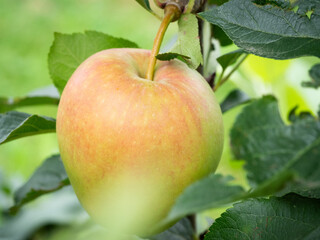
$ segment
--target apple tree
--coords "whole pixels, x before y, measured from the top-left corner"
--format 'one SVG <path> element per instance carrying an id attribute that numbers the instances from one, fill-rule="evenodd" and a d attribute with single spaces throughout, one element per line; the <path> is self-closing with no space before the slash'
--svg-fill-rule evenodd
<path id="1" fill-rule="evenodd" d="M 229 171 L 219 167 L 216 172 L 209 170 L 210 166 L 201 161 L 201 167 L 211 173 L 194 180 L 181 190 L 163 218 L 142 230 L 144 234 L 129 234 L 125 231 L 103 228 L 91 222 L 74 230 L 72 237 L 78 239 L 147 239 L 151 240 L 202 239 L 206 240 L 221 239 L 320 239 L 320 109 L 302 109 L 298 106 L 283 107 L 284 99 L 278 91 L 267 94 L 256 95 L 241 86 L 241 82 L 230 82 L 238 74 L 248 74 L 238 69 L 253 55 L 260 57 L 255 59 L 276 59 L 280 65 L 283 60 L 311 57 L 316 60 L 309 70 L 309 79 L 301 79 L 300 88 L 313 89 L 313 103 L 319 104 L 320 70 L 320 0 L 314 0 L 176 0 L 155 0 L 153 4 L 146 0 L 135 0 L 150 14 L 150 18 L 158 17 L 160 26 L 153 48 L 146 59 L 148 64 L 143 63 L 141 77 L 152 82 L 159 63 L 171 64 L 176 63 L 187 68 L 188 76 L 197 71 L 202 76 L 210 90 L 219 100 L 221 111 L 224 116 L 237 108 L 237 114 L 232 120 L 232 126 L 225 130 L 225 147 L 233 157 L 233 161 L 246 176 L 240 182 L 235 170 Z M 0 145 L 22 138 L 35 135 L 56 132 L 56 118 L 15 111 L 19 107 L 39 105 L 58 105 L 70 78 L 86 59 L 102 50 L 133 49 L 141 51 L 136 43 L 126 39 L 114 37 L 97 31 L 70 34 L 56 33 L 48 55 L 48 68 L 54 86 L 23 97 L 0 98 Z M 9 197 L 14 199 L 14 204 L 8 208 L 1 209 L 0 239 L 26 239 L 39 229 L 31 222 L 38 221 L 56 226 L 45 218 L 38 220 L 21 213 L 26 206 L 32 204 L 34 200 L 44 198 L 67 189 L 74 195 L 70 185 L 74 186 L 83 180 L 73 176 L 73 170 L 66 171 L 66 160 L 59 153 L 47 157 L 27 182 L 11 193 L 4 178 L 0 181 L 0 185 L 4 192 L 10 192 Z M 79 205 L 59 195 L 55 195 L 51 200 L 56 203 L 63 202 L 62 207 L 66 219 L 71 215 L 81 218 L 85 212 Z M 174 44 L 168 44 L 165 51 L 160 50 L 163 37 L 169 24 L 178 24 L 178 30 Z M 154 206 L 142 211 L 140 215 L 156 213 L 162 202 L 157 199 Z M 26 223 L 21 231 L 24 236 L 13 237 L 17 226 L 22 223 Z M 35 211 L 44 211 L 48 206 L 43 202 Z M 226 149 L 220 164 L 228 160 Z M 205 217 L 203 213 L 209 211 L 213 213 L 211 218 Z M 250 84 L 252 90 L 258 86 L 253 79 Z M 138 199 L 143 200 L 148 194 L 143 192 Z M 127 199 L 128 208 L 124 214 L 129 211 L 131 199 Z M 201 146 L 195 146 L 198 152 L 204 151 Z M 69 156 L 80 150 L 75 147 Z M 82 125 L 95 124 L 85 120 Z M 182 150 L 187 163 L 186 148 Z M 75 124 L 69 115 L 69 125 Z M 90 146 L 90 151 L 98 151 L 95 147 Z M 81 234 L 76 234 L 83 229 L 88 230 Z M 130 193 L 133 189 L 121 189 Z M 161 186 L 156 184 L 155 193 Z M 159 167 L 154 166 L 154 175 Z M 79 104 L 70 106 L 80 108 Z M 267 69 L 272 73 L 276 69 Z M 86 182 L 91 176 L 85 176 Z M 99 205 L 94 211 L 99 212 Z M 113 212 L 122 211 L 114 208 Z M 78 196 L 81 203 L 85 202 Z M 219 144 L 224 144 L 221 138 Z M 196 164 L 191 166 L 196 170 Z"/>

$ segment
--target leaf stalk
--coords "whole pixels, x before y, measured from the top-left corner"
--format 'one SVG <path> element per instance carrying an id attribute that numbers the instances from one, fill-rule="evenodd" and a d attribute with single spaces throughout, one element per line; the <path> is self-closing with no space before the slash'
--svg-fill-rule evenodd
<path id="1" fill-rule="evenodd" d="M 248 55 L 247 53 L 234 67 L 228 74 L 228 75 L 223 78 L 222 78 L 224 74 L 225 70 L 223 70 L 219 78 L 219 80 L 216 85 L 215 85 L 213 90 L 215 91 L 230 78 L 233 73 L 237 70 L 247 57 Z"/>

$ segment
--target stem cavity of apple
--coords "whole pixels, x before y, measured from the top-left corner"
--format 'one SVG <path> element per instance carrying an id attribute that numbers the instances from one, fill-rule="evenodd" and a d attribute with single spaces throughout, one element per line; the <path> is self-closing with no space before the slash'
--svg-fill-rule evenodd
<path id="1" fill-rule="evenodd" d="M 153 80 L 154 70 L 156 62 L 156 56 L 158 55 L 160 48 L 162 42 L 166 31 L 170 23 L 180 18 L 181 12 L 180 8 L 174 4 L 167 4 L 164 10 L 165 12 L 164 17 L 162 21 L 157 34 L 155 38 L 153 48 L 151 52 L 150 59 L 146 75 L 146 79 L 151 80 Z"/>

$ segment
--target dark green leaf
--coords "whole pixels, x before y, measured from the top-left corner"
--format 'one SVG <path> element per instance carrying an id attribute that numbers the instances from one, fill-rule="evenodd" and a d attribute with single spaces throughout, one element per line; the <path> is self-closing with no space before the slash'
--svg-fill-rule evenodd
<path id="1" fill-rule="evenodd" d="M 17 212 L 21 206 L 45 194 L 53 192 L 58 190 L 65 186 L 70 184 L 62 162 L 60 156 L 61 155 L 55 155 L 45 160 L 43 164 L 38 168 L 27 182 L 17 190 L 14 194 L 15 205 L 11 208 L 11 212 Z"/>
<path id="2" fill-rule="evenodd" d="M 59 95 L 56 89 L 52 86 L 37 90 L 29 94 L 25 97 L 11 98 L 1 98 L 0 96 L 0 113 L 10 111 L 16 108 L 35 105 L 58 105 L 59 101 Z"/>
<path id="3" fill-rule="evenodd" d="M 73 73 L 80 64 L 90 56 L 98 52 L 106 49 L 115 48 L 137 48 L 136 44 L 127 40 L 120 38 L 116 38 L 99 32 L 91 31 L 87 31 L 83 34 L 81 33 L 67 34 L 55 33 L 53 45 L 51 47 L 48 59 L 49 71 L 55 85 L 58 89 L 61 94 L 67 82 Z"/>
<path id="4" fill-rule="evenodd" d="M 312 80 L 309 82 L 303 82 L 302 85 L 304 87 L 309 87 L 317 89 L 319 86 L 320 88 L 320 64 L 316 64 L 309 70 L 309 74 Z"/>
<path id="5" fill-rule="evenodd" d="M 312 117 L 312 114 L 309 112 L 303 112 L 305 111 L 300 112 L 297 116 L 296 110 L 297 112 L 298 106 L 296 106 L 292 109 L 291 110 L 288 115 L 288 120 L 293 123 L 300 120 L 300 119 L 304 118 L 308 118 Z"/>
<path id="6" fill-rule="evenodd" d="M 234 90 L 227 95 L 227 96 L 220 105 L 221 109 L 223 113 L 235 107 L 248 102 L 250 101 L 250 97 L 242 91 L 237 89 L 238 90 Z"/>
<path id="7" fill-rule="evenodd" d="M 169 52 L 168 53 L 164 53 L 160 54 L 157 55 L 156 58 L 161 61 L 169 61 L 176 58 L 180 60 L 185 62 L 191 58 L 189 57 L 181 54 Z"/>
<path id="8" fill-rule="evenodd" d="M 195 233 L 189 219 L 185 218 L 183 218 L 177 223 L 173 226 L 167 230 L 159 234 L 149 238 L 149 240 L 194 240 L 195 238 Z"/>
<path id="9" fill-rule="evenodd" d="M 267 240 L 282 240 L 286 239 L 295 240 L 315 240 L 320 238 L 320 200 L 310 199 L 291 194 L 282 198 L 277 198 L 273 197 L 269 199 L 251 199 L 234 205 L 234 207 L 229 209 L 224 213 L 213 223 L 205 237 L 205 240 L 229 240 L 233 239 L 240 240 L 252 240 L 256 239 Z"/>
<path id="10" fill-rule="evenodd" d="M 213 174 L 195 183 L 190 186 L 180 195 L 175 204 L 171 210 L 166 220 L 170 222 L 171 221 L 190 214 L 199 212 L 208 209 L 220 206 L 232 202 L 241 195 L 244 194 L 244 189 L 239 186 L 231 185 L 229 183 L 232 179 L 232 177 L 224 177 L 218 174 Z"/>
<path id="11" fill-rule="evenodd" d="M 242 54 L 246 53 L 243 49 L 239 49 L 234 51 L 223 55 L 218 58 L 217 59 L 217 60 L 224 70 L 229 66 L 235 63 Z"/>
<path id="12" fill-rule="evenodd" d="M 273 4 L 259 5 L 250 0 L 232 0 L 219 7 L 213 7 L 211 10 L 198 14 L 211 23 L 220 26 L 234 42 L 237 45 L 250 53 L 264 57 L 278 59 L 286 59 L 304 56 L 315 56 L 320 57 L 320 14 L 314 12 L 310 17 L 301 15 L 287 9 L 283 9 L 278 6 L 274 6 Z"/>
<path id="13" fill-rule="evenodd" d="M 311 11 L 314 13 L 319 15 L 320 13 L 320 1 L 318 0 L 307 0 L 309 1 L 303 0 L 297 0 L 293 2 L 293 7 L 298 7 L 297 12 L 298 13 L 302 15 L 304 15 L 308 14 L 309 11 Z"/>
<path id="14" fill-rule="evenodd" d="M 150 5 L 148 0 L 136 0 L 140 5 L 146 9 L 146 10 L 151 11 Z"/>
<path id="15" fill-rule="evenodd" d="M 213 27 L 212 25 L 213 31 L 213 35 L 215 39 L 219 40 L 221 46 L 227 46 L 232 44 L 233 42 L 219 26 L 215 25 Z"/>
<path id="16" fill-rule="evenodd" d="M 214 5 L 218 5 L 219 6 L 227 2 L 228 1 L 230 0 L 208 0 L 208 3 Z"/>
<path id="17" fill-rule="evenodd" d="M 262 5 L 270 4 L 271 5 L 285 9 L 288 9 L 290 6 L 290 2 L 287 0 L 252 0 L 255 4 Z"/>
<path id="18" fill-rule="evenodd" d="M 319 162 L 320 154 L 320 121 L 309 115 L 304 114 L 296 117 L 295 121 L 289 126 L 284 124 L 280 116 L 277 101 L 272 97 L 269 96 L 253 102 L 244 108 L 242 112 L 238 117 L 231 131 L 231 144 L 232 150 L 236 158 L 245 160 L 248 179 L 253 186 L 257 186 L 289 172 L 293 172 L 298 176 L 294 183 L 287 187 L 283 194 L 292 191 L 297 193 L 314 197 L 320 197 L 317 193 L 320 188 L 320 166 Z"/>
<path id="19" fill-rule="evenodd" d="M 20 138 L 33 135 L 45 133 L 55 132 L 55 127 L 56 123 L 54 119 L 48 117 L 44 117 L 36 115 L 31 115 L 26 113 L 11 111 L 13 112 L 8 112 L 4 114 L 0 114 L 0 144 L 14 140 Z"/>

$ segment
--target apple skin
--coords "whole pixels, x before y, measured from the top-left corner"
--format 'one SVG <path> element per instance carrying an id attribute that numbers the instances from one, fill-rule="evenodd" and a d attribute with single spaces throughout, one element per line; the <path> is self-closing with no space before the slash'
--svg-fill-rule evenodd
<path id="1" fill-rule="evenodd" d="M 201 75 L 179 60 L 157 61 L 154 78 L 154 82 L 143 78 L 148 66 L 150 51 L 139 49 L 109 49 L 95 54 L 83 62 L 72 75 L 63 92 L 58 109 L 57 122 L 57 134 L 61 157 L 74 190 L 81 204 L 95 221 L 113 231 L 119 231 L 144 236 L 151 235 L 165 229 L 156 227 L 158 223 L 165 218 L 175 201 L 187 186 L 215 171 L 221 157 L 223 146 L 223 126 L 221 110 L 210 87 Z"/>

